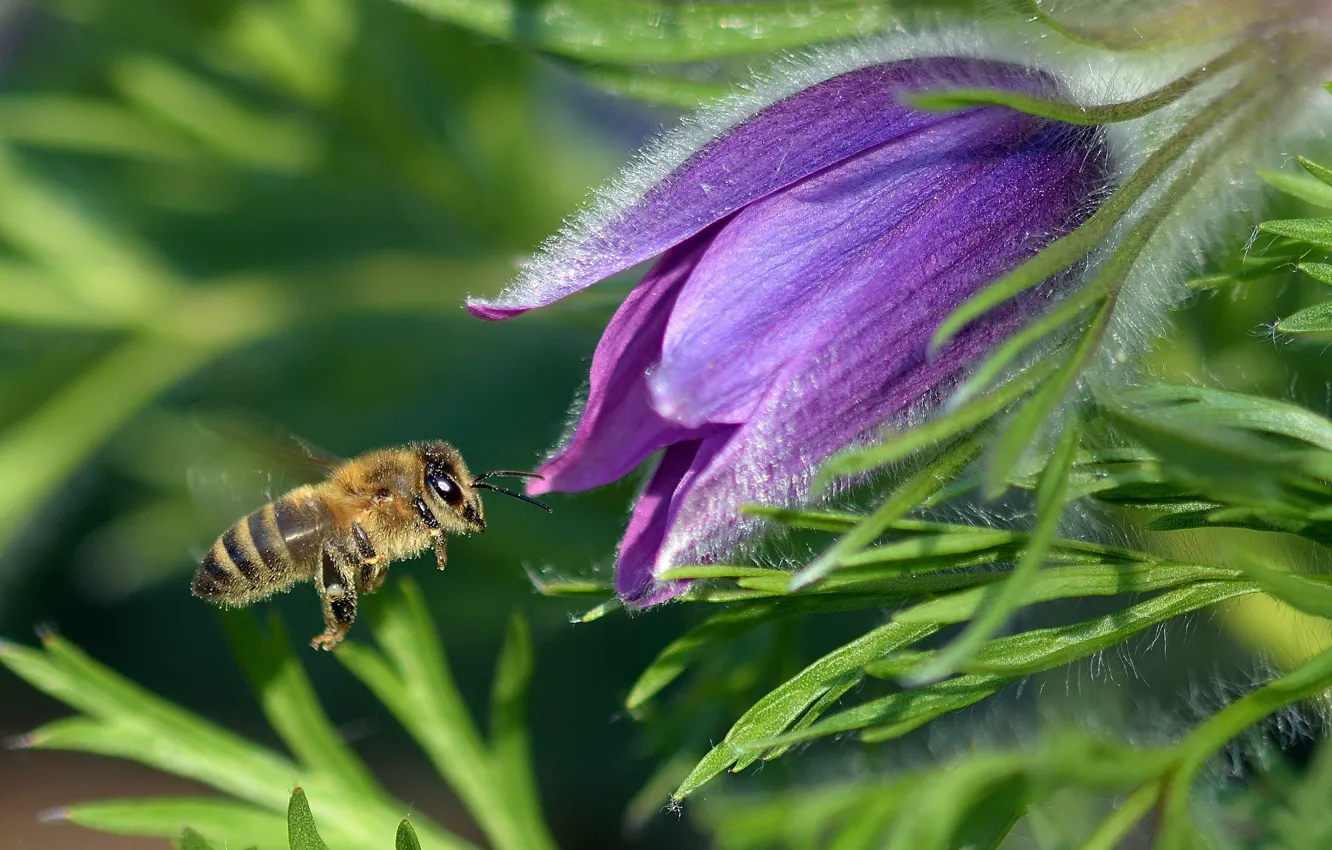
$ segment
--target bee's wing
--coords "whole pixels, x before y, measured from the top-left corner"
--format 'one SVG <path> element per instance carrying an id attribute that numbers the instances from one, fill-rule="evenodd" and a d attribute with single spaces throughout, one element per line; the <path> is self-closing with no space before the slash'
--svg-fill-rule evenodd
<path id="1" fill-rule="evenodd" d="M 317 447 L 289 431 L 254 414 L 219 410 L 200 411 L 193 412 L 193 419 L 198 426 L 227 442 L 243 448 L 258 456 L 294 470 L 312 470 L 321 477 L 346 462 L 346 459 Z"/>
<path id="2" fill-rule="evenodd" d="M 219 522 L 233 522 L 295 487 L 321 479 L 344 462 L 342 458 L 318 448 L 276 425 L 248 413 L 210 410 L 192 412 L 191 419 L 194 425 L 210 437 L 206 451 L 191 465 L 187 473 L 187 484 L 193 499 Z"/>

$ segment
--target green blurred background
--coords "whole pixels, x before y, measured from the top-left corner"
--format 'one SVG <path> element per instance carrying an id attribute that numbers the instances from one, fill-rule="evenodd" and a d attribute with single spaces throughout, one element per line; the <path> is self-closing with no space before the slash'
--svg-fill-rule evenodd
<path id="1" fill-rule="evenodd" d="M 447 438 L 476 468 L 530 468 L 558 437 L 600 331 L 625 287 L 613 285 L 519 321 L 489 326 L 463 314 L 463 296 L 497 292 L 525 256 L 672 111 L 601 94 L 566 63 L 493 42 L 383 0 L 133 0 L 54 0 L 41 4 L 0 3 L 0 635 L 25 640 L 35 625 L 53 625 L 101 661 L 212 719 L 272 742 L 229 654 L 214 612 L 187 592 L 196 558 L 233 519 L 284 484 L 193 423 L 197 410 L 245 410 L 343 455 L 418 438 Z M 628 686 L 660 647 L 696 616 L 679 606 L 572 627 L 568 617 L 587 605 L 537 596 L 528 573 L 608 577 L 613 549 L 636 484 L 631 481 L 590 494 L 552 497 L 553 516 L 501 498 L 488 501 L 489 533 L 451 543 L 449 572 L 437 576 L 425 561 L 395 568 L 419 575 L 463 686 L 480 707 L 506 617 L 516 607 L 531 618 L 537 645 L 533 733 L 546 813 L 562 847 L 687 847 L 706 843 L 687 818 L 660 814 L 641 829 L 625 825 L 626 807 L 659 764 L 645 735 L 619 709 Z M 1162 377 L 1200 376 L 1219 386 L 1289 397 L 1328 413 L 1332 394 L 1318 341 L 1278 347 L 1258 329 L 1311 298 L 1307 287 L 1278 282 L 1197 300 L 1153 358 Z M 86 798 L 194 791 L 188 783 L 88 755 L 0 751 L 0 829 L 20 847 L 138 848 L 161 845 L 38 823 L 42 809 Z M 308 651 L 307 662 L 332 715 L 396 795 L 466 835 L 480 837 L 388 715 L 328 657 Z M 1213 621 L 1193 624 L 1195 656 L 1223 666 L 1256 646 L 1299 655 L 1288 613 L 1235 615 L 1237 644 Z M 17 735 L 66 710 L 0 673 L 0 735 Z M 315 593 L 304 587 L 274 602 L 299 639 L 320 630 Z M 690 755 L 734 717 L 722 706 L 668 733 Z M 1189 650 L 1162 661 L 1161 679 L 1177 678 L 1192 661 Z M 735 694 L 776 673 L 740 669 Z M 1095 693 L 1064 689 L 1071 706 L 1095 702 Z M 835 640 L 846 622 L 816 634 L 814 642 Z M 788 647 L 795 636 L 777 633 L 764 646 Z"/>
<path id="2" fill-rule="evenodd" d="M 668 114 L 596 93 L 556 64 L 429 20 L 384 0 L 111 2 L 3 5 L 0 115 L 0 528 L 0 634 L 27 641 L 35 624 L 51 624 L 112 667 L 212 718 L 269 741 L 210 607 L 188 596 L 189 577 L 201 551 L 268 488 L 296 483 L 259 475 L 261 461 L 238 456 L 192 421 L 199 409 L 250 412 L 341 454 L 422 438 L 450 439 L 476 469 L 532 467 L 558 435 L 614 298 L 598 297 L 533 319 L 495 326 L 469 318 L 460 307 L 465 294 L 497 292 L 527 254 Z M 565 847 L 616 846 L 625 804 L 652 766 L 618 707 L 628 684 L 680 621 L 672 614 L 570 627 L 569 614 L 587 605 L 537 597 L 526 572 L 551 568 L 588 574 L 609 564 L 633 484 L 575 499 L 555 496 L 553 516 L 509 500 L 490 499 L 488 534 L 451 543 L 451 569 L 440 576 L 424 561 L 395 568 L 420 576 L 462 682 L 481 706 L 507 613 L 521 608 L 533 622 L 539 656 L 533 714 L 548 815 Z M 189 784 L 91 756 L 5 752 L 0 758 L 0 825 L 17 846 L 130 848 L 160 845 L 36 823 L 39 810 L 80 798 L 189 790 Z M 332 715 L 401 798 L 452 825 L 465 818 L 387 714 L 328 657 L 305 652 Z M 64 711 L 5 674 L 0 679 L 0 734 L 11 736 Z M 302 641 L 320 629 L 316 596 L 305 587 L 274 602 Z M 676 846 L 688 828 L 672 817 L 658 827 L 660 846 Z"/>

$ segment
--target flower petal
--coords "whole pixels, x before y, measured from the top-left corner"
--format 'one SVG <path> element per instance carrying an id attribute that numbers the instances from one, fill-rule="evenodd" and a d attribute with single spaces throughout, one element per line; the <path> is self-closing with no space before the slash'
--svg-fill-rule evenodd
<path id="1" fill-rule="evenodd" d="M 484 319 L 503 319 L 555 301 L 657 255 L 752 202 L 869 149 L 929 126 L 965 121 L 970 111 L 944 115 L 921 112 L 900 103 L 903 91 L 945 87 L 1005 88 L 1035 94 L 1054 94 L 1054 83 L 1038 71 L 996 61 L 956 58 L 926 58 L 869 66 L 829 79 L 771 105 L 711 141 L 625 206 L 606 202 L 587 211 L 529 263 L 514 286 L 493 300 L 469 299 L 468 310 Z M 672 140 L 669 136 L 662 147 L 669 149 Z M 644 161 L 656 162 L 651 153 Z"/>
<path id="2" fill-rule="evenodd" d="M 746 504 L 798 507 L 807 503 L 810 481 L 820 462 L 835 452 L 877 434 L 882 425 L 923 399 L 942 397 L 969 365 L 1022 323 L 1022 310 L 1015 304 L 996 311 L 992 321 L 965 329 L 941 357 L 930 361 L 924 354 L 928 329 L 905 343 L 878 332 L 873 321 L 854 322 L 839 342 L 789 365 L 746 423 L 738 427 L 705 468 L 695 470 L 687 485 L 678 487 L 652 570 L 654 575 L 675 566 L 713 561 L 726 556 L 757 532 L 762 522 L 740 511 Z M 863 344 L 857 335 L 867 336 L 872 344 Z M 655 592 L 669 597 L 663 585 Z"/>
<path id="3" fill-rule="evenodd" d="M 860 155 L 747 207 L 727 223 L 698 265 L 677 301 L 663 342 L 663 360 L 650 379 L 656 411 L 685 425 L 744 421 L 787 360 L 841 332 L 849 310 L 868 310 L 879 316 L 890 334 L 931 319 L 937 325 L 939 302 L 954 304 L 1063 232 L 1073 210 L 1104 171 L 1089 153 L 1096 133 L 1040 132 L 1047 122 L 1004 109 L 974 111 L 967 120 L 930 127 Z"/>
<path id="4" fill-rule="evenodd" d="M 663 419 L 652 409 L 646 379 L 647 370 L 660 359 L 662 335 L 680 289 L 716 232 L 710 228 L 667 252 L 626 299 L 611 320 L 592 358 L 588 398 L 569 443 L 551 456 L 538 471 L 545 477 L 528 483 L 528 492 L 534 495 L 552 491 L 580 491 L 607 484 L 627 474 L 659 448 L 694 437 L 694 431 Z"/>
<path id="5" fill-rule="evenodd" d="M 618 554 L 616 572 L 616 591 L 621 598 L 643 607 L 665 601 L 684 589 L 686 582 L 655 583 L 654 569 L 666 530 L 673 524 L 680 499 L 687 493 L 692 482 L 726 444 L 733 429 L 727 429 L 705 439 L 680 442 L 668 447 L 644 491 L 637 501 Z"/>

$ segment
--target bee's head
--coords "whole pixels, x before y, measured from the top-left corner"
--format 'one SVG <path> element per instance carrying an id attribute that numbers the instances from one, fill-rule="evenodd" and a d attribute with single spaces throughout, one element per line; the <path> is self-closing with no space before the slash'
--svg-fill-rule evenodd
<path id="1" fill-rule="evenodd" d="M 533 504 L 549 512 L 550 508 L 543 503 L 518 492 L 487 482 L 486 479 L 498 477 L 541 478 L 536 473 L 498 469 L 472 477 L 468 472 L 459 452 L 446 442 L 433 442 L 420 446 L 423 471 L 423 487 L 429 505 L 442 525 L 454 526 L 459 531 L 484 531 L 486 527 L 480 495 L 480 490 L 491 490 Z"/>
<path id="2" fill-rule="evenodd" d="M 482 532 L 486 527 L 480 494 L 459 452 L 446 442 L 431 442 L 419 447 L 422 464 L 422 488 L 426 503 L 442 526 L 450 532 Z"/>

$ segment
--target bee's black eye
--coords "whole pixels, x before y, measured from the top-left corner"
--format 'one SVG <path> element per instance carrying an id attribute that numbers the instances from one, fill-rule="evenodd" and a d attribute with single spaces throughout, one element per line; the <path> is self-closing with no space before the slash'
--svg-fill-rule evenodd
<path id="1" fill-rule="evenodd" d="M 427 480 L 428 485 L 443 502 L 452 506 L 456 506 L 462 502 L 462 491 L 453 478 L 446 474 L 438 473 L 429 476 Z"/>

